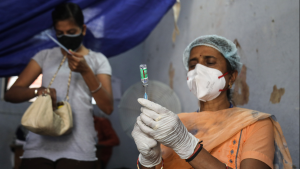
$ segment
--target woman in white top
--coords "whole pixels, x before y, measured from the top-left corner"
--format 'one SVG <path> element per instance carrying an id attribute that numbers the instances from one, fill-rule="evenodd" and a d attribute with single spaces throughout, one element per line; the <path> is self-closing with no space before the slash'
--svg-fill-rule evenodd
<path id="1" fill-rule="evenodd" d="M 63 100 L 66 95 L 69 73 L 71 69 L 72 75 L 70 87 L 69 100 L 72 109 L 74 126 L 71 133 L 57 137 L 39 135 L 31 132 L 27 135 L 21 167 L 23 169 L 44 168 L 42 169 L 79 168 L 92 169 L 96 167 L 95 145 L 96 133 L 93 122 L 93 107 L 91 103 L 91 98 L 94 97 L 97 105 L 103 112 L 109 115 L 113 110 L 113 103 L 111 83 L 111 68 L 107 59 L 103 54 L 94 52 L 88 49 L 82 44 L 82 40 L 86 33 L 86 26 L 84 23 L 84 18 L 81 10 L 79 6 L 73 3 L 65 3 L 56 7 L 52 14 L 53 23 L 56 33 L 58 41 L 64 45 L 73 54 L 70 55 L 59 47 L 43 50 L 37 53 L 19 76 L 18 80 L 15 83 L 5 95 L 5 100 L 10 102 L 17 103 L 27 101 L 34 97 L 46 92 L 44 87 L 38 88 L 29 88 L 30 84 L 42 73 L 43 74 L 42 85 L 47 86 L 58 67 L 64 56 L 68 56 L 60 69 L 51 87 L 50 92 L 53 104 L 53 109 L 56 109 L 56 103 Z"/>

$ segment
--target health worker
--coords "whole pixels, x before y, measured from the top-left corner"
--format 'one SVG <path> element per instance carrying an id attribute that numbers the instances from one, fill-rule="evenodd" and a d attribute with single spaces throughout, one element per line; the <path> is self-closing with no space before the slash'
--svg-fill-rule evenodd
<path id="1" fill-rule="evenodd" d="M 231 88 L 235 81 L 242 65 L 236 46 L 233 42 L 223 37 L 215 35 L 208 35 L 198 37 L 188 45 L 183 54 L 183 63 L 187 71 L 187 86 L 199 101 L 200 107 L 199 112 L 175 114 L 169 110 L 157 104 L 145 99 L 140 98 L 138 101 L 142 106 L 141 111 L 133 130 L 132 135 L 139 151 L 138 168 L 191 169 L 284 169 L 292 169 L 292 160 L 286 142 L 279 124 L 274 116 L 254 110 L 235 107 L 231 99 Z"/>

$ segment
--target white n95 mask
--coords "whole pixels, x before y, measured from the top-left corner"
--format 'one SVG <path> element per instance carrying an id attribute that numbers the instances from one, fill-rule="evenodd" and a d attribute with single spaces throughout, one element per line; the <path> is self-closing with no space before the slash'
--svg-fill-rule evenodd
<path id="1" fill-rule="evenodd" d="M 218 97 L 225 86 L 226 82 L 224 76 L 229 73 L 228 72 L 223 75 L 221 71 L 201 65 L 202 64 L 197 64 L 194 70 L 189 71 L 187 75 L 187 77 L 188 75 L 187 84 L 191 92 L 201 101 L 210 101 Z"/>

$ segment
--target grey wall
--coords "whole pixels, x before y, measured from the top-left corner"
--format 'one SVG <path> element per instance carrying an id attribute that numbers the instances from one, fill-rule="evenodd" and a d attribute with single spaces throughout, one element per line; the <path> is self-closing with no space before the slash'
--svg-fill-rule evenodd
<path id="1" fill-rule="evenodd" d="M 2 98 L 0 98 L 0 169 L 10 169 L 12 168 L 11 161 L 11 152 L 10 147 L 9 147 L 13 140 L 17 126 L 20 125 L 21 118 L 23 113 L 27 109 L 30 104 L 28 103 L 17 104 L 7 103 L 2 100 Z M 2 89 L 3 85 L 2 80 L 3 82 L 3 78 L 0 78 L 0 89 Z M 1 91 L 2 92 L 4 90 L 1 90 L 0 95 L 2 95 Z"/>
<path id="2" fill-rule="evenodd" d="M 238 92 L 236 99 L 241 107 L 258 110 L 264 112 L 276 115 L 285 135 L 294 164 L 299 168 L 299 0 L 265 0 L 267 1 L 254 0 L 250 1 L 244 0 L 237 1 L 233 0 L 224 0 L 206 1 L 191 0 L 187 1 L 181 1 L 181 11 L 178 23 L 180 34 L 173 45 L 172 40 L 172 33 L 174 28 L 173 19 L 173 12 L 169 11 L 145 42 L 145 55 L 148 66 L 148 75 L 154 80 L 159 80 L 169 85 L 172 78 L 175 92 L 177 93 L 182 104 L 183 110 L 185 112 L 195 111 L 198 106 L 197 100 L 188 89 L 186 82 L 186 72 L 182 63 L 182 54 L 184 49 L 192 40 L 201 35 L 210 34 L 218 34 L 232 40 L 236 39 L 240 46 L 240 50 L 241 60 L 246 67 L 239 79 L 239 83 L 234 87 Z M 279 103 L 272 103 L 270 100 L 271 93 L 273 97 L 278 99 L 282 96 Z M 174 77 L 171 72 L 172 72 L 171 63 L 174 70 Z M 276 85 L 278 90 L 272 88 Z M 241 92 L 246 91 L 249 86 L 249 92 Z"/>

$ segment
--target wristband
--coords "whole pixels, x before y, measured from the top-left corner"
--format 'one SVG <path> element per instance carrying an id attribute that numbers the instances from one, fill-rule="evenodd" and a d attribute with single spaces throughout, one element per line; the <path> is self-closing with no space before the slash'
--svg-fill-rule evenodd
<path id="1" fill-rule="evenodd" d="M 197 151 L 193 151 L 195 152 L 187 159 L 186 158 L 186 162 L 189 162 L 193 160 L 199 153 L 202 149 L 203 148 L 203 144 L 202 143 L 201 145 L 202 141 L 199 142 L 200 146 L 195 150 Z"/>
<path id="2" fill-rule="evenodd" d="M 102 83 L 100 83 L 97 89 L 96 89 L 92 91 L 89 92 L 94 93 L 96 92 L 102 87 Z"/>
<path id="3" fill-rule="evenodd" d="M 139 157 L 137 160 L 137 169 L 141 169 L 139 167 Z M 161 169 L 163 169 L 164 163 L 163 157 L 162 159 L 162 165 Z"/>
<path id="4" fill-rule="evenodd" d="M 35 96 L 39 95 L 38 94 L 38 89 L 35 89 L 34 92 Z"/>

